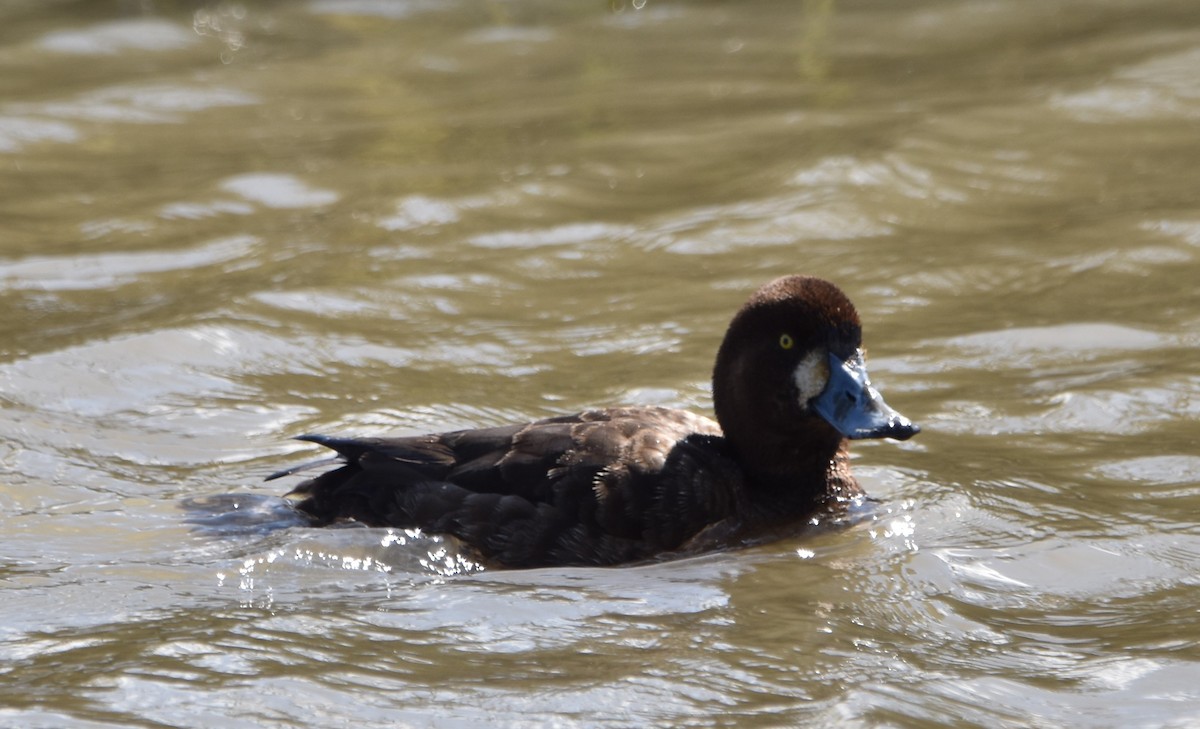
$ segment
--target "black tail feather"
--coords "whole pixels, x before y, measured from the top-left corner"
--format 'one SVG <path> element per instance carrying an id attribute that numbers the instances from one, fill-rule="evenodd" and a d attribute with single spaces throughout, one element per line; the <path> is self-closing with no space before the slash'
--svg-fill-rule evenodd
<path id="1" fill-rule="evenodd" d="M 303 434 L 292 439 L 315 443 L 336 451 L 338 455 L 302 463 L 273 473 L 267 476 L 263 481 L 270 481 L 300 472 L 341 462 L 350 462 L 362 455 L 367 449 L 361 441 L 345 438 L 339 438 L 317 434 Z"/>

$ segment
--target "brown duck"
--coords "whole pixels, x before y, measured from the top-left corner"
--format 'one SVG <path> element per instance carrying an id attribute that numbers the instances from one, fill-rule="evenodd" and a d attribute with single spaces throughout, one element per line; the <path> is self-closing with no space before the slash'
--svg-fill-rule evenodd
<path id="1" fill-rule="evenodd" d="M 817 278 L 788 275 L 758 289 L 734 317 L 719 349 L 713 374 L 715 421 L 686 411 L 660 407 L 607 408 L 513 425 L 400 438 L 339 438 L 312 434 L 299 437 L 335 450 L 341 465 L 298 485 L 289 495 L 298 499 L 296 506 L 318 527 L 342 520 L 452 535 L 473 549 L 483 562 L 511 567 L 562 565 L 614 565 L 742 545 L 792 531 L 820 511 L 863 495 L 849 467 L 848 439 L 877 438 L 909 439 L 920 428 L 887 406 L 868 380 L 861 348 L 861 324 L 852 303 L 835 285 Z M 327 459 L 274 473 L 268 480 L 331 462 Z"/>

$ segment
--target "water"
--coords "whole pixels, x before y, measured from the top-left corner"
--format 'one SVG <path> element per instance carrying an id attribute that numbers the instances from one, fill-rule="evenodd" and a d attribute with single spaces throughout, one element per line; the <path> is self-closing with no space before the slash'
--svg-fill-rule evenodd
<path id="1" fill-rule="evenodd" d="M 317 1 L 305 3 L 6 3 L 0 10 L 0 518 L 0 724 L 8 726 L 744 726 L 1192 726 L 1200 724 L 1198 605 L 1200 261 L 1200 9 L 1191 2 L 742 2 L 734 3 Z M 872 375 L 890 403 L 925 428 L 913 442 L 856 444 L 856 470 L 879 504 L 856 525 L 738 552 L 630 569 L 481 571 L 437 537 L 379 530 L 303 528 L 262 476 L 312 455 L 289 435 L 406 432 L 494 424 L 616 403 L 667 404 L 711 412 L 707 378 L 723 327 L 748 292 L 771 277 L 798 271 L 837 281 L 862 311 Z"/>

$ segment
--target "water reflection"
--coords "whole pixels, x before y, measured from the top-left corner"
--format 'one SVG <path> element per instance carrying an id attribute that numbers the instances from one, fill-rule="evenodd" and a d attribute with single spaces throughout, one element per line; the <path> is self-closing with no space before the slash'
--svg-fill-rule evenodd
<path id="1" fill-rule="evenodd" d="M 8 287 L 45 292 L 72 291 L 93 289 L 103 290 L 138 282 L 153 274 L 174 271 L 183 271 L 226 264 L 249 255 L 260 239 L 249 234 L 206 242 L 192 249 L 163 251 L 116 252 L 65 256 L 34 256 L 0 263 L 0 290 Z M 125 233 L 144 232 L 147 228 L 105 220 L 104 233 L 117 232 L 118 227 Z M 100 223 L 85 223 L 87 232 L 99 232 Z"/>
<path id="2" fill-rule="evenodd" d="M 197 37 L 181 26 L 165 19 L 153 18 L 136 18 L 97 24 L 85 29 L 63 30 L 48 33 L 39 39 L 38 44 L 42 49 L 56 53 L 76 55 L 111 55 L 128 51 L 166 51 L 184 48 L 197 42 Z"/>
<path id="3" fill-rule="evenodd" d="M 318 207 L 335 203 L 339 196 L 335 191 L 310 187 L 296 177 L 288 175 L 259 173 L 239 176 L 228 179 L 221 183 L 221 188 L 238 195 L 243 198 L 273 208 L 291 209 L 296 208 Z"/>
<path id="4" fill-rule="evenodd" d="M 31 118 L 6 114 L 0 117 L 0 152 L 15 152 L 28 145 L 49 141 L 66 143 L 78 141 L 80 135 L 72 125 L 57 121 Z"/>

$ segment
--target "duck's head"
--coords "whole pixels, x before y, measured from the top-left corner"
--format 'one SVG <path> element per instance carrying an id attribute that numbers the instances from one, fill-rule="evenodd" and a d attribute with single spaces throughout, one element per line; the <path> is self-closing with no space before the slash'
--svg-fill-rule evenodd
<path id="1" fill-rule="evenodd" d="M 860 320 L 853 305 L 841 290 L 823 279 L 796 275 L 777 279 L 756 291 L 732 320 L 718 353 L 713 379 L 714 407 L 727 439 L 746 455 L 765 461 L 762 465 L 776 471 L 770 461 L 779 460 L 779 467 L 802 456 L 829 459 L 844 439 L 881 438 L 908 439 L 920 431 L 915 424 L 888 406 L 870 383 L 864 361 Z"/>

